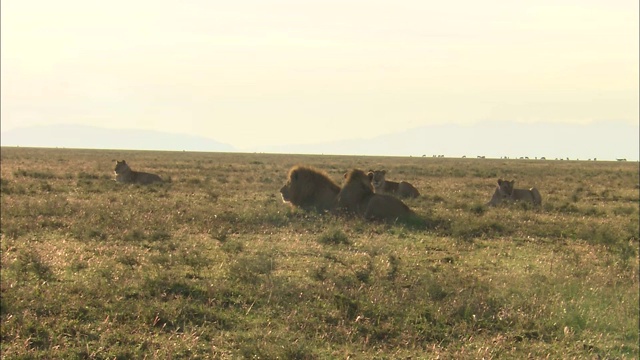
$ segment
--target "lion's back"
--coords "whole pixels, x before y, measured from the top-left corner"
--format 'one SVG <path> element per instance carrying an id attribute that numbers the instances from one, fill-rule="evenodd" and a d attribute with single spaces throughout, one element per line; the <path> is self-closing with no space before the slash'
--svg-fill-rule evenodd
<path id="1" fill-rule="evenodd" d="M 369 199 L 369 202 L 365 214 L 365 218 L 370 219 L 376 219 L 380 220 L 393 221 L 413 215 L 414 213 L 405 203 L 391 195 L 381 194 L 376 194 Z"/>
<path id="2" fill-rule="evenodd" d="M 420 194 L 418 190 L 410 183 L 405 181 L 403 181 L 399 183 L 398 190 L 398 194 L 403 197 L 415 198 L 419 196 L 420 196 Z"/>
<path id="3" fill-rule="evenodd" d="M 135 175 L 134 176 L 133 182 L 141 184 L 146 185 L 158 182 L 162 182 L 162 180 L 160 176 L 159 175 L 145 172 L 137 172 L 133 171 L 131 172 Z"/>
<path id="4" fill-rule="evenodd" d="M 542 205 L 542 199 L 540 194 L 536 187 L 528 189 L 513 189 L 512 199 L 522 201 L 528 201 L 536 205 Z"/>

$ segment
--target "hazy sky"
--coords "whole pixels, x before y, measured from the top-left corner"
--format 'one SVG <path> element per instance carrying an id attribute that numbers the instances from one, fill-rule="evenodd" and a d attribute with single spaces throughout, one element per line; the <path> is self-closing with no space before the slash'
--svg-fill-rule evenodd
<path id="1" fill-rule="evenodd" d="M 239 148 L 276 143 L 313 143 L 358 137 L 365 138 L 429 124 L 472 123 L 487 120 L 500 120 L 586 123 L 599 120 L 622 120 L 636 125 L 639 120 L 639 0 L 435 1 L 326 1 L 241 1 L 2 0 L 1 5 L 1 129 L 56 123 L 92 125 L 113 128 L 138 128 L 206 136 Z"/>

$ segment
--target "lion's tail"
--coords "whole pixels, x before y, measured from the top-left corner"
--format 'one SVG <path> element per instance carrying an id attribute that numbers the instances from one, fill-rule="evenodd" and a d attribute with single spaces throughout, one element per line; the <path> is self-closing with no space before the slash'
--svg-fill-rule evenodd
<path id="1" fill-rule="evenodd" d="M 542 198 L 539 192 L 536 188 L 531 188 L 530 190 L 532 194 L 534 204 L 540 206 L 542 205 Z"/>

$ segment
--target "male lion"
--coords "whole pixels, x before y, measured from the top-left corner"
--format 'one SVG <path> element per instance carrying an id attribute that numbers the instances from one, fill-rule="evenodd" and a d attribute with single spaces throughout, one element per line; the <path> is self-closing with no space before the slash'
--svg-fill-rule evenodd
<path id="1" fill-rule="evenodd" d="M 515 180 L 510 181 L 498 179 L 498 185 L 491 199 L 486 205 L 495 206 L 506 200 L 509 201 L 528 201 L 539 207 L 542 203 L 542 199 L 540 193 L 535 187 L 530 189 L 518 189 L 514 188 Z"/>
<path id="2" fill-rule="evenodd" d="M 308 210 L 318 210 L 320 211 L 331 210 L 335 209 L 337 196 L 341 188 L 324 173 L 314 168 L 301 166 L 294 166 L 289 170 L 287 181 L 280 190 L 283 201 L 289 203 L 293 206 L 299 207 Z"/>
<path id="3" fill-rule="evenodd" d="M 377 220 L 393 221 L 414 215 L 414 212 L 400 200 L 390 195 L 382 194 L 376 194 L 371 183 L 372 178 L 372 174 L 367 174 L 361 170 L 355 169 L 344 175 L 346 180 L 338 196 L 338 207 L 348 212 L 357 214 L 362 216 L 366 219 Z"/>
<path id="4" fill-rule="evenodd" d="M 123 183 L 134 183 L 146 185 L 151 184 L 155 182 L 162 182 L 162 179 L 158 175 L 144 172 L 133 171 L 126 162 L 125 160 L 119 161 L 116 160 L 115 173 L 115 181 Z"/>
<path id="5" fill-rule="evenodd" d="M 385 179 L 386 170 L 370 170 L 368 175 L 372 177 L 372 183 L 374 188 L 374 192 L 380 194 L 392 194 L 401 197 L 406 197 L 415 198 L 420 195 L 419 191 L 411 184 L 405 181 L 398 182 L 390 181 Z"/>

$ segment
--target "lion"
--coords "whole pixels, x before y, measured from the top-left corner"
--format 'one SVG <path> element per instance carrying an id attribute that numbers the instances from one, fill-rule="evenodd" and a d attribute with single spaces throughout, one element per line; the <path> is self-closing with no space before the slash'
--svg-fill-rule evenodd
<path id="1" fill-rule="evenodd" d="M 498 185 L 491 199 L 486 205 L 495 206 L 505 201 L 527 201 L 532 203 L 537 206 L 541 206 L 542 202 L 541 196 L 538 190 L 534 187 L 530 189 L 518 189 L 514 188 L 515 180 L 510 181 L 499 179 L 497 180 Z"/>
<path id="2" fill-rule="evenodd" d="M 358 214 L 368 220 L 375 220 L 394 221 L 414 215 L 413 211 L 399 199 L 387 194 L 376 194 L 371 183 L 372 177 L 371 173 L 368 174 L 361 170 L 355 169 L 345 174 L 345 182 L 338 196 L 338 208 L 347 212 Z"/>
<path id="3" fill-rule="evenodd" d="M 372 176 L 372 182 L 374 189 L 374 193 L 385 194 L 390 194 L 395 195 L 401 197 L 416 198 L 420 195 L 419 191 L 411 184 L 405 181 L 398 182 L 390 181 L 385 179 L 386 170 L 369 170 L 369 176 Z"/>
<path id="4" fill-rule="evenodd" d="M 163 182 L 159 175 L 144 172 L 134 171 L 129 167 L 125 160 L 119 161 L 116 160 L 115 173 L 115 181 L 123 183 L 135 183 L 144 185 L 151 184 L 157 182 Z"/>
<path id="5" fill-rule="evenodd" d="M 287 182 L 281 187 L 280 191 L 283 202 L 288 203 L 295 207 L 299 207 L 306 210 L 331 211 L 335 209 L 337 198 L 341 188 L 323 172 L 315 168 L 302 166 L 293 166 L 288 173 Z"/>

